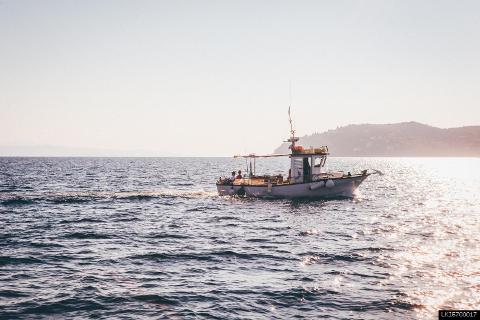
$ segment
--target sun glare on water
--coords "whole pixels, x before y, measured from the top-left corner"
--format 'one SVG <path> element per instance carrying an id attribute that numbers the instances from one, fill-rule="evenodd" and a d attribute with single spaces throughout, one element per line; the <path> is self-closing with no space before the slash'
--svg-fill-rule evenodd
<path id="1" fill-rule="evenodd" d="M 404 161 L 410 166 L 407 179 L 403 186 L 398 186 L 399 192 L 412 195 L 416 194 L 421 196 L 411 198 L 409 207 L 402 210 L 402 218 L 392 234 L 386 235 L 387 240 L 396 241 L 398 249 L 384 261 L 390 263 L 394 271 L 388 282 L 395 282 L 405 296 L 400 298 L 412 305 L 419 319 L 436 318 L 439 309 L 476 309 L 480 304 L 480 232 L 480 200 L 479 196 L 480 186 L 480 174 L 474 169 L 480 167 L 480 159 L 446 159 L 409 159 Z"/>

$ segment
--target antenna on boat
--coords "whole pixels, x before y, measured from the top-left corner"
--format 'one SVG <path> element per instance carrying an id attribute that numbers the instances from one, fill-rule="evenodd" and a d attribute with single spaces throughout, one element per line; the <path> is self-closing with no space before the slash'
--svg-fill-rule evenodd
<path id="1" fill-rule="evenodd" d="M 293 149 L 295 146 L 295 142 L 296 142 L 300 139 L 297 137 L 295 137 L 295 131 L 293 127 L 293 121 L 291 117 L 291 105 L 289 105 L 288 112 L 290 127 L 290 132 L 291 136 L 287 141 L 287 142 L 291 142 L 290 149 Z"/>
<path id="2" fill-rule="evenodd" d="M 292 104 L 292 83 L 290 79 L 289 82 L 289 108 Z"/>

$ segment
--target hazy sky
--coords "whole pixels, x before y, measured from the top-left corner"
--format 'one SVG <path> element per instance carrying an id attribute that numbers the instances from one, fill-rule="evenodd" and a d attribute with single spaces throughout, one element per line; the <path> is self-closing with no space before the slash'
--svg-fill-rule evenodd
<path id="1" fill-rule="evenodd" d="M 412 120 L 443 127 L 480 124 L 480 1 L 387 1 L 42 1 L 1 0 L 0 5 L 0 145 L 51 145 L 126 150 L 152 150 L 155 154 L 198 155 L 229 155 L 245 152 L 271 152 L 288 134 L 287 110 L 290 102 L 289 83 L 292 82 L 292 106 L 298 135 L 322 131 L 351 123 L 388 123 Z"/>

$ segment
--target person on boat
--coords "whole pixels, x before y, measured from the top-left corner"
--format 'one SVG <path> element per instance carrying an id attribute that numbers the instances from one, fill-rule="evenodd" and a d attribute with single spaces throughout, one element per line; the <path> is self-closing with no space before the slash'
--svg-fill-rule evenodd
<path id="1" fill-rule="evenodd" d="M 236 179 L 242 179 L 241 169 L 240 171 L 239 169 L 238 174 L 236 177 Z"/>
<path id="2" fill-rule="evenodd" d="M 233 170 L 230 178 L 230 182 L 233 183 L 236 177 L 236 172 L 234 171 Z"/>
<path id="3" fill-rule="evenodd" d="M 280 173 L 277 177 L 277 184 L 283 184 L 283 177 Z"/>

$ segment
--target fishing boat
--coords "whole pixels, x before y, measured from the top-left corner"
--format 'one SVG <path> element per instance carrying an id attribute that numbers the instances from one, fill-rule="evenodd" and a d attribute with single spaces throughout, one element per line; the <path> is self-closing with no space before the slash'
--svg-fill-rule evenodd
<path id="1" fill-rule="evenodd" d="M 289 107 L 290 137 L 286 142 L 290 142 L 289 153 L 283 154 L 255 155 L 257 154 L 238 155 L 234 158 L 246 158 L 248 173 L 243 177 L 235 179 L 227 178 L 220 178 L 216 183 L 218 194 L 222 196 L 234 196 L 264 198 L 285 198 L 289 199 L 302 198 L 312 198 L 323 199 L 345 197 L 353 197 L 355 191 L 366 178 L 373 174 L 383 174 L 377 170 L 364 170 L 358 173 L 338 171 L 325 171 L 325 165 L 329 152 L 327 146 L 305 148 L 297 143 L 299 139 L 295 134 Z M 286 178 L 282 175 L 256 175 L 256 161 L 260 158 L 272 158 L 274 157 L 290 157 L 290 163 L 289 173 Z"/>

